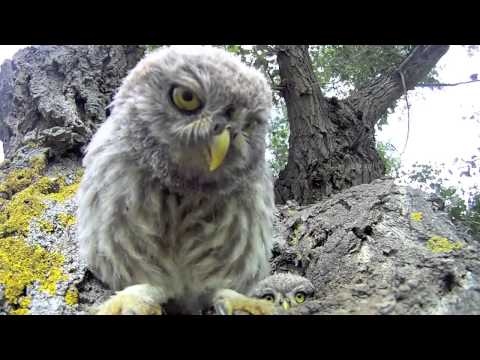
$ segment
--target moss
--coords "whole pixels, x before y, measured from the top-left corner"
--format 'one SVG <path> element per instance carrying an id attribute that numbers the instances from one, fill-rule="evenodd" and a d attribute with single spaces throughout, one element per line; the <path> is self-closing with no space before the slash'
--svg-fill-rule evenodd
<path id="1" fill-rule="evenodd" d="M 65 228 L 67 228 L 75 224 L 76 223 L 76 219 L 74 215 L 66 213 L 60 213 L 56 215 L 56 217 L 60 224 Z"/>
<path id="2" fill-rule="evenodd" d="M 75 286 L 71 286 L 67 291 L 65 297 L 65 301 L 67 305 L 73 306 L 77 304 L 78 302 L 79 294 L 77 289 Z"/>
<path id="3" fill-rule="evenodd" d="M 422 212 L 414 212 L 410 213 L 410 219 L 413 221 L 422 221 L 423 217 L 423 216 Z"/>
<path id="4" fill-rule="evenodd" d="M 8 237 L 0 240 L 0 283 L 4 288 L 4 296 L 7 302 L 15 308 L 14 312 L 18 314 L 28 312 L 29 301 L 22 297 L 28 286 L 38 283 L 40 290 L 44 291 L 51 295 L 55 295 L 58 282 L 66 280 L 67 278 L 62 269 L 63 268 L 64 258 L 60 253 L 47 251 L 38 245 L 29 245 L 21 237 Z"/>
<path id="5" fill-rule="evenodd" d="M 427 246 L 432 252 L 437 253 L 448 253 L 454 250 L 458 250 L 462 248 L 463 248 L 463 244 L 460 242 L 452 242 L 448 240 L 448 238 L 437 236 L 432 236 L 427 242 Z"/>

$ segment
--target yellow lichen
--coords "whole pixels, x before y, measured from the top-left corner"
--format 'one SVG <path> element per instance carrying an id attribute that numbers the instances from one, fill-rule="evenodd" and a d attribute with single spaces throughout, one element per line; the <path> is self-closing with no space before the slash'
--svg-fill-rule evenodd
<path id="1" fill-rule="evenodd" d="M 45 210 L 45 200 L 52 200 L 62 202 L 73 196 L 78 188 L 79 184 L 75 183 L 70 185 L 65 185 L 65 180 L 62 178 L 57 178 L 41 177 L 30 186 L 14 195 L 11 200 L 4 205 L 4 209 L 0 215 L 0 237 L 11 235 L 27 235 L 29 231 L 29 225 L 32 219 L 40 215 Z"/>
<path id="2" fill-rule="evenodd" d="M 0 185 L 0 193 L 5 193 L 7 198 L 11 198 L 14 194 L 24 189 L 32 183 L 35 176 L 39 176 L 31 169 L 19 169 L 13 171 L 9 173 Z"/>
<path id="3" fill-rule="evenodd" d="M 0 237 L 8 236 L 13 234 L 26 236 L 28 234 L 30 221 L 35 217 L 41 214 L 45 207 L 42 201 L 42 197 L 37 188 L 33 186 L 31 186 L 15 195 L 5 206 L 0 216 Z"/>
<path id="4" fill-rule="evenodd" d="M 24 296 L 26 297 L 22 297 L 20 301 L 18 302 L 19 306 L 17 309 L 14 309 L 10 310 L 9 314 L 12 315 L 27 315 L 28 313 L 28 308 L 29 308 L 32 301 L 31 297 L 29 296 Z"/>
<path id="5" fill-rule="evenodd" d="M 57 288 L 57 283 L 60 281 L 65 281 L 69 278 L 63 273 L 63 269 L 61 266 L 59 267 L 55 267 L 51 268 L 48 272 L 48 277 L 49 281 L 46 281 L 40 284 L 40 290 L 41 290 L 51 295 L 55 295 Z M 63 264 L 64 259 L 63 256 L 57 253 L 57 254 L 61 256 L 61 264 L 59 265 L 64 265 Z"/>
<path id="6" fill-rule="evenodd" d="M 33 149 L 38 148 L 38 144 L 33 140 L 30 140 L 24 143 L 24 145 L 25 147 Z"/>
<path id="7" fill-rule="evenodd" d="M 2 182 L 0 185 L 0 193 L 5 193 L 9 199 L 16 193 L 22 190 L 31 185 L 34 180 L 44 171 L 46 164 L 46 160 L 44 155 L 40 155 L 31 159 L 30 162 L 31 167 L 27 168 L 17 169 L 10 172 Z"/>
<path id="8" fill-rule="evenodd" d="M 25 292 L 27 287 L 37 283 L 41 290 L 53 295 L 56 293 L 57 282 L 66 280 L 67 278 L 63 271 L 64 256 L 56 252 L 50 252 L 38 245 L 29 245 L 21 237 L 8 237 L 0 240 L 0 283 L 3 287 L 5 300 L 11 305 L 15 307 L 16 313 L 25 313 L 30 302 L 21 297 Z"/>
<path id="9" fill-rule="evenodd" d="M 52 233 L 54 232 L 54 225 L 50 222 L 44 220 L 40 220 L 42 221 L 39 221 L 39 226 L 40 228 L 43 232 Z"/>
<path id="10" fill-rule="evenodd" d="M 77 170 L 75 174 L 75 182 L 79 182 L 83 176 L 84 174 L 84 168 L 81 168 L 77 169 Z"/>
<path id="11" fill-rule="evenodd" d="M 56 294 L 58 282 L 67 280 L 67 276 L 63 270 L 64 257 L 59 252 L 50 252 L 39 245 L 30 245 L 25 240 L 30 230 L 30 223 L 35 219 L 38 223 L 42 231 L 54 232 L 54 225 L 44 220 L 37 219 L 45 210 L 47 200 L 61 202 L 65 201 L 76 193 L 83 171 L 77 171 L 73 184 L 67 185 L 64 177 L 51 178 L 43 175 L 45 168 L 45 156 L 38 156 L 30 161 L 31 168 L 13 170 L 0 182 L 0 192 L 5 193 L 0 196 L 0 283 L 2 286 L 5 300 L 11 307 L 10 314 L 26 314 L 30 305 L 31 298 L 24 296 L 27 288 L 37 283 L 38 289 L 52 295 Z M 65 214 L 59 216 L 60 222 L 66 226 L 72 225 L 75 221 L 74 215 Z M 70 289 L 65 296 L 67 303 L 73 304 L 76 300 L 75 290 Z"/>
<path id="12" fill-rule="evenodd" d="M 65 301 L 68 305 L 73 306 L 77 304 L 79 295 L 77 288 L 75 286 L 71 286 L 67 291 L 65 297 Z"/>
<path id="13" fill-rule="evenodd" d="M 50 193 L 46 198 L 50 200 L 54 200 L 59 202 L 63 202 L 68 199 L 72 197 L 77 192 L 79 185 L 79 183 L 74 183 L 70 185 L 67 185 L 63 185 L 59 191 L 55 193 Z M 64 184 L 64 180 L 62 178 L 63 184 Z"/>
<path id="14" fill-rule="evenodd" d="M 410 215 L 410 219 L 413 221 L 417 221 L 417 222 L 422 220 L 423 219 L 423 215 L 422 212 L 412 212 Z"/>
<path id="15" fill-rule="evenodd" d="M 57 219 L 63 227 L 67 228 L 75 224 L 76 223 L 76 219 L 74 215 L 66 213 L 60 213 L 56 215 Z"/>
<path id="16" fill-rule="evenodd" d="M 31 297 L 27 296 L 29 297 L 22 297 L 20 301 L 19 299 L 19 307 L 16 309 L 14 309 L 10 310 L 9 314 L 12 315 L 25 315 L 29 313 L 28 309 L 31 303 Z"/>
<path id="17" fill-rule="evenodd" d="M 427 246 L 432 252 L 437 253 L 446 253 L 463 248 L 463 244 L 460 242 L 452 242 L 447 239 L 448 238 L 437 236 L 432 236 L 427 242 Z"/>
<path id="18" fill-rule="evenodd" d="M 294 224 L 293 228 L 293 232 L 287 241 L 289 245 L 294 246 L 298 245 L 300 238 L 301 231 L 300 226 L 299 224 Z"/>
<path id="19" fill-rule="evenodd" d="M 39 174 L 43 172 L 46 166 L 46 156 L 43 154 L 32 158 L 30 161 L 30 164 L 32 168 L 35 172 Z"/>

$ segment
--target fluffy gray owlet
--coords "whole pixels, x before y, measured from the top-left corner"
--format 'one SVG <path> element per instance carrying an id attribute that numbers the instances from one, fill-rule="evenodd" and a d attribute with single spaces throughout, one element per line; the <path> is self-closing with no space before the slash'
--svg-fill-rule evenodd
<path id="1" fill-rule="evenodd" d="M 81 251 L 95 275 L 115 290 L 122 290 L 100 307 L 98 313 L 105 314 L 146 313 L 157 314 L 166 312 L 197 313 L 213 300 L 222 301 L 228 312 L 246 301 L 248 307 L 253 304 L 236 292 L 246 293 L 260 280 L 269 274 L 272 216 L 274 207 L 272 182 L 265 158 L 265 139 L 271 109 L 272 95 L 266 80 L 260 72 L 243 64 L 238 58 L 222 50 L 211 47 L 171 47 L 158 50 L 146 56 L 126 77 L 114 99 L 110 116 L 97 132 L 88 147 L 84 160 L 85 172 L 79 192 L 78 229 Z M 264 301 L 252 305 L 261 313 L 268 312 Z"/>
<path id="2" fill-rule="evenodd" d="M 279 273 L 270 276 L 259 282 L 250 293 L 251 296 L 271 302 L 277 306 L 281 306 L 285 310 L 289 310 L 313 298 L 315 294 L 315 289 L 311 281 L 304 277 L 290 273 Z"/>

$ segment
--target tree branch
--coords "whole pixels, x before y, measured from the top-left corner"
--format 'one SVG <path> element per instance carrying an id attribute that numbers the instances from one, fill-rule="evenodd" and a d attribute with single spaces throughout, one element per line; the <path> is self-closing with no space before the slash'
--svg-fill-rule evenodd
<path id="1" fill-rule="evenodd" d="M 451 83 L 437 83 L 439 84 L 431 83 L 421 83 L 416 85 L 416 87 L 427 87 L 431 88 L 442 87 L 455 86 L 472 83 L 476 82 L 480 82 L 480 78 L 479 80 L 472 80 L 463 82 Z"/>
<path id="2" fill-rule="evenodd" d="M 406 90 L 411 90 L 423 79 L 449 49 L 449 45 L 420 45 L 415 47 L 412 51 L 399 66 L 391 71 L 387 74 L 377 79 L 367 87 L 358 90 L 345 100 L 349 102 L 356 110 L 361 111 L 364 115 L 364 120 L 373 126 L 387 110 L 390 107 L 404 94 L 404 87 L 402 83 L 402 74 L 404 78 Z"/>

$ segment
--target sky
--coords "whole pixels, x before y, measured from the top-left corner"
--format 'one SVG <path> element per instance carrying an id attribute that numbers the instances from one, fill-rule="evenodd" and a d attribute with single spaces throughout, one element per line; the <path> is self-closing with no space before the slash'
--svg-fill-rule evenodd
<path id="1" fill-rule="evenodd" d="M 455 158 L 469 158 L 473 155 L 480 155 L 480 122 L 480 82 L 450 87 L 444 87 L 440 90 L 425 88 L 417 88 L 408 92 L 408 96 L 410 107 L 410 134 L 405 152 L 401 157 L 402 169 L 409 169 L 414 162 L 424 163 L 446 164 L 446 168 L 452 167 L 454 162 Z M 470 58 L 465 48 L 461 46 L 451 46 L 447 53 L 442 57 L 438 63 L 439 80 L 444 83 L 454 83 L 470 80 L 470 74 L 480 73 L 480 53 L 476 53 Z M 403 150 L 407 132 L 407 114 L 405 104 L 402 100 L 394 113 L 389 116 L 388 123 L 376 136 L 377 140 L 392 143 L 400 153 Z M 467 187 L 480 182 L 478 178 L 454 177 L 451 183 L 453 185 L 459 180 Z M 476 119 L 469 119 L 474 113 L 478 113 Z"/>
<path id="2" fill-rule="evenodd" d="M 480 82 L 452 87 L 446 87 L 439 90 L 433 90 L 426 88 L 418 88 L 408 92 L 408 96 L 410 107 L 410 132 L 407 147 L 401 158 L 403 168 L 407 169 L 415 162 L 426 163 L 430 162 L 438 164 L 443 163 L 451 165 L 456 157 L 461 158 L 466 158 L 479 153 L 477 149 L 480 145 L 480 124 L 470 117 L 473 113 L 480 113 Z M 438 64 L 439 78 L 441 82 L 451 83 L 470 80 L 470 74 L 480 73 L 480 53 L 476 53 L 470 58 L 465 48 L 461 46 L 451 46 L 447 54 L 442 57 Z M 383 127 L 376 135 L 378 140 L 392 143 L 401 153 L 405 142 L 407 131 L 407 114 L 402 100 L 394 113 L 389 116 L 388 125 Z M 27 45 L 0 45 L 0 65 L 6 59 L 11 58 L 15 52 Z M 462 178 L 462 181 L 474 182 L 479 180 Z M 3 158 L 2 147 L 0 146 L 0 162 Z"/>

